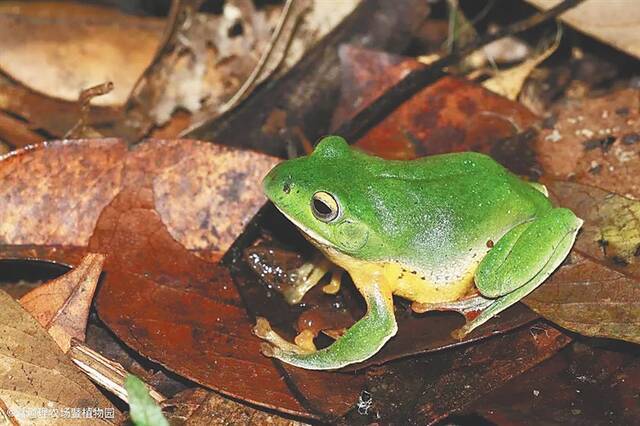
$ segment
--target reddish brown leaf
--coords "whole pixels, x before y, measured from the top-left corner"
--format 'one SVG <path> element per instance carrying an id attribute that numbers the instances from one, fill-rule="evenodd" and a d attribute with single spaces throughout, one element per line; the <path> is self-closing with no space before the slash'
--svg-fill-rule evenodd
<path id="1" fill-rule="evenodd" d="M 56 279 L 50 281 L 36 288 L 25 295 L 19 300 L 20 304 L 45 328 L 65 353 L 69 350 L 72 338 L 84 341 L 89 312 L 104 260 L 104 256 L 97 254 L 87 254 L 78 266 L 68 273 Z"/>
<path id="2" fill-rule="evenodd" d="M 580 183 L 597 186 L 619 194 L 629 194 L 640 199 L 640 175 L 637 171 L 638 155 L 640 151 L 640 98 L 638 89 L 623 89 L 598 98 L 584 98 L 568 101 L 557 106 L 553 112 L 553 120 L 549 120 L 550 125 L 542 131 L 536 147 L 539 160 L 546 172 L 561 179 L 570 178 Z"/>
<path id="3" fill-rule="evenodd" d="M 434 84 L 424 88 L 356 142 L 359 147 L 387 158 L 409 159 L 418 156 L 457 151 L 473 150 L 490 153 L 496 141 L 511 137 L 526 130 L 536 121 L 536 117 L 520 104 L 494 94 L 471 82 L 450 77 L 445 77 Z M 406 72 L 421 65 L 414 60 L 372 51 L 351 47 L 341 49 L 343 80 L 349 86 L 333 123 L 342 123 L 367 105 L 386 89 L 401 79 Z"/>
<path id="4" fill-rule="evenodd" d="M 482 343 L 439 352 L 416 358 L 410 358 L 370 369 L 367 375 L 367 394 L 362 396 L 358 411 L 350 414 L 347 422 L 366 419 L 383 423 L 406 424 L 434 424 L 448 416 L 462 411 L 476 400 L 502 386 L 511 380 L 517 381 L 519 375 L 552 356 L 570 342 L 569 338 L 554 328 L 538 323 L 534 326 L 525 328 L 513 333 L 487 340 Z"/>
<path id="5" fill-rule="evenodd" d="M 209 143 L 185 140 L 150 140 L 129 153 L 123 141 L 115 139 L 51 142 L 35 146 L 31 149 L 16 151 L 0 158 L 0 204 L 5 207 L 0 212 L 0 245 L 46 245 L 85 246 L 94 228 L 100 211 L 119 193 L 124 184 L 140 180 L 153 181 L 155 205 L 174 238 L 190 249 L 206 249 L 224 252 L 264 201 L 259 184 L 261 177 L 279 160 L 247 151 L 243 152 Z M 181 190 L 171 194 L 178 186 Z M 125 162 L 128 167 L 124 174 Z"/>
<path id="6" fill-rule="evenodd" d="M 579 344 L 574 344 L 553 358 L 531 369 L 495 392 L 484 396 L 467 410 L 481 415 L 489 421 L 501 425 L 545 424 L 580 425 L 627 425 L 636 424 L 640 414 L 637 383 L 640 378 L 640 363 L 633 353 L 635 348 L 628 348 L 624 351 L 593 348 Z"/>
<path id="7" fill-rule="evenodd" d="M 97 298 L 97 310 L 102 320 L 127 344 L 143 355 L 192 380 L 230 395 L 262 405 L 300 415 L 307 414 L 289 391 L 285 382 L 270 360 L 262 355 L 259 349 L 260 341 L 251 334 L 251 324 L 227 269 L 204 261 L 194 256 L 172 238 L 163 225 L 160 217 L 153 209 L 153 191 L 143 186 L 121 192 L 102 213 L 89 245 L 90 250 L 108 253 L 105 266 L 106 276 Z"/>
<path id="8" fill-rule="evenodd" d="M 10 155 L 0 163 L 0 180 L 5 191 L 2 202 L 10 208 L 3 210 L 2 240 L 5 244 L 28 243 L 85 245 L 84 229 L 89 232 L 98 222 L 88 248 L 107 255 L 105 280 L 97 300 L 98 313 L 122 340 L 143 354 L 194 380 L 233 396 L 298 415 L 310 415 L 290 392 L 280 373 L 269 359 L 259 353 L 260 340 L 250 335 L 252 326 L 227 270 L 199 259 L 172 238 L 170 231 L 187 247 L 208 249 L 208 258 L 219 258 L 264 200 L 259 191 L 259 179 L 277 162 L 274 158 L 194 141 L 149 141 L 128 154 L 123 143 L 116 140 L 54 143 Z M 8 256 L 29 253 L 38 256 L 57 253 L 55 248 L 6 246 Z M 171 198 L 174 187 L 179 187 L 184 198 Z M 77 259 L 76 250 L 68 251 L 62 250 Z M 72 208 L 74 215 L 69 217 L 63 213 Z M 45 200 L 53 205 L 45 211 Z"/>
<path id="9" fill-rule="evenodd" d="M 571 341 L 567 336 L 548 326 L 540 325 L 538 329 L 526 328 L 518 332 L 497 339 L 493 339 L 480 346 L 469 347 L 456 357 L 451 366 L 435 381 L 428 383 L 418 400 L 417 409 L 412 416 L 413 423 L 432 424 L 446 416 L 459 411 L 485 393 L 497 388 L 553 355 Z"/>
<path id="10" fill-rule="evenodd" d="M 640 260 L 638 256 L 640 244 L 640 202 L 622 197 L 597 188 L 566 182 L 553 182 L 548 188 L 558 204 L 572 209 L 577 215 L 585 220 L 582 231 L 579 235 L 569 260 L 544 283 L 523 301 L 538 313 L 564 327 L 582 334 L 622 339 L 638 343 L 640 339 Z"/>
<path id="11" fill-rule="evenodd" d="M 234 424 L 240 425 L 257 426 L 268 424 L 274 426 L 302 426 L 306 424 L 283 418 L 275 414 L 259 411 L 253 408 L 236 402 L 204 389 L 189 389 L 182 392 L 171 399 L 163 402 L 162 406 L 169 420 L 178 424 L 185 424 L 191 426 L 220 426 Z"/>

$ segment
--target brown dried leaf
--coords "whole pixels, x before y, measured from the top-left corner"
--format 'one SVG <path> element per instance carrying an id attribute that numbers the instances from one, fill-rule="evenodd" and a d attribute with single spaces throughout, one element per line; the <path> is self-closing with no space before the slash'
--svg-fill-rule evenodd
<path id="1" fill-rule="evenodd" d="M 137 186 L 123 191 L 103 210 L 89 245 L 89 250 L 109 253 L 105 265 L 106 276 L 97 297 L 96 306 L 99 316 L 120 339 L 143 355 L 190 379 L 234 397 L 272 408 L 299 415 L 308 415 L 291 394 L 280 374 L 271 361 L 259 352 L 260 341 L 251 334 L 252 325 L 227 269 L 197 258 L 172 238 L 164 226 L 158 213 L 153 210 L 153 193 L 149 187 Z"/>
<path id="2" fill-rule="evenodd" d="M 0 68 L 15 79 L 30 88 L 45 95 L 69 101 L 76 101 L 81 90 L 108 81 L 114 81 L 115 89 L 112 93 L 93 100 L 97 105 L 120 105 L 124 103 L 137 80 L 152 59 L 162 33 L 163 23 L 160 19 L 127 15 L 111 8 L 77 3 L 38 2 L 34 3 L 13 3 L 0 6 Z"/>
<path id="3" fill-rule="evenodd" d="M 518 376 L 552 356 L 570 342 L 570 338 L 550 326 L 538 323 L 531 327 L 527 327 L 506 335 L 487 340 L 480 344 L 461 347 L 420 357 L 404 359 L 369 370 L 367 374 L 367 396 L 361 399 L 357 414 L 352 412 L 346 423 L 363 418 L 382 423 L 427 425 L 437 423 L 449 415 L 463 411 L 476 400 L 509 382 L 518 380 Z"/>
<path id="4" fill-rule="evenodd" d="M 68 273 L 56 279 L 50 281 L 36 288 L 25 295 L 19 300 L 20 304 L 45 328 L 65 353 L 70 349 L 72 337 L 84 342 L 85 337 L 87 321 L 94 293 L 101 273 L 104 260 L 104 256 L 99 254 L 88 254 L 77 267 Z"/>
<path id="5" fill-rule="evenodd" d="M 531 369 L 495 392 L 485 395 L 466 411 L 477 413 L 493 424 L 503 425 L 544 424 L 559 424 L 572 426 L 593 425 L 627 425 L 636 424 L 640 414 L 640 404 L 638 404 L 638 385 L 640 378 L 640 362 L 634 347 L 604 349 L 575 343 L 565 351 Z"/>
<path id="6" fill-rule="evenodd" d="M 364 135 L 356 144 L 365 150 L 387 158 L 408 159 L 419 156 L 466 150 L 493 153 L 501 147 L 497 142 L 523 132 L 537 121 L 535 116 L 520 104 L 494 94 L 471 82 L 446 76 L 434 84 L 424 88 Z M 332 123 L 336 126 L 352 117 L 388 88 L 402 79 L 407 72 L 423 65 L 412 59 L 354 47 L 343 47 L 341 53 L 344 93 Z M 505 166 L 518 170 L 520 164 L 530 161 L 527 156 L 510 156 Z"/>
<path id="7" fill-rule="evenodd" d="M 187 389 L 170 400 L 165 401 L 162 405 L 170 421 L 189 426 L 221 426 L 233 424 L 253 426 L 258 426 L 267 424 L 275 426 L 303 426 L 307 424 L 287 419 L 276 415 L 257 410 L 203 389 Z"/>
<path id="8" fill-rule="evenodd" d="M 640 198 L 640 175 L 637 171 L 638 156 L 640 151 L 640 91 L 636 89 L 622 89 L 597 98 L 583 98 L 564 102 L 556 106 L 547 128 L 543 129 L 535 147 L 538 159 L 546 173 L 563 180 L 570 179 L 584 184 L 597 186 L 616 193 Z"/>
<path id="9" fill-rule="evenodd" d="M 244 152 L 209 143 L 186 140 L 150 140 L 137 146 L 135 150 L 128 152 L 125 143 L 118 139 L 102 139 L 50 142 L 0 157 L 0 204 L 7 207 L 0 210 L 0 245 L 37 245 L 86 246 L 102 209 L 118 194 L 126 183 L 152 181 L 156 207 L 174 238 L 190 249 L 205 248 L 221 253 L 225 251 L 265 200 L 259 185 L 260 178 L 279 160 L 251 152 Z M 170 192 L 179 187 L 180 191 Z M 125 164 L 130 165 L 125 172 Z"/>
<path id="10" fill-rule="evenodd" d="M 20 305 L 4 292 L 0 290 L 0 333 L 3 343 L 0 348 L 0 399 L 22 424 L 43 425 L 62 425 L 69 424 L 70 418 L 69 410 L 65 419 L 65 409 L 100 409 L 114 413 L 112 419 L 80 417 L 74 424 L 118 424 L 122 419 L 120 414 L 111 404 L 71 362 L 64 354 L 43 328 Z"/>
<path id="11" fill-rule="evenodd" d="M 560 19 L 588 34 L 636 57 L 640 57 L 640 12 L 633 2 L 619 1 L 601 1 L 594 0 L 584 2 L 560 16 Z M 526 0 L 530 3 L 543 10 L 547 10 L 561 2 L 561 0 Z"/>
<path id="12" fill-rule="evenodd" d="M 547 187 L 558 204 L 571 209 L 585 222 L 568 261 L 541 286 L 522 301 L 541 315 L 562 326 L 582 334 L 620 339 L 640 343 L 640 250 L 640 202 L 607 192 L 597 188 L 566 182 L 555 182 Z"/>
<path id="13" fill-rule="evenodd" d="M 86 245 L 88 237 L 82 232 L 94 232 L 88 249 L 106 254 L 105 279 L 97 298 L 97 312 L 116 334 L 131 347 L 187 377 L 238 398 L 299 415 L 310 415 L 290 392 L 279 371 L 259 350 L 260 340 L 251 335 L 252 322 L 248 317 L 227 270 L 198 258 L 182 246 L 208 249 L 209 259 L 219 259 L 264 201 L 259 185 L 260 178 L 278 161 L 272 157 L 196 141 L 148 141 L 129 153 L 118 139 L 52 143 L 8 156 L 0 164 L 2 188 L 10 188 L 3 196 L 3 204 L 8 207 L 1 234 L 4 244 L 29 243 Z M 51 248 L 37 246 L 16 252 L 57 255 Z M 64 249 L 62 255 L 71 254 L 76 259 L 76 251 Z M 8 246 L 5 253 L 17 253 Z M 73 209 L 73 216 L 64 214 Z M 64 228 L 58 225 L 63 218 Z"/>

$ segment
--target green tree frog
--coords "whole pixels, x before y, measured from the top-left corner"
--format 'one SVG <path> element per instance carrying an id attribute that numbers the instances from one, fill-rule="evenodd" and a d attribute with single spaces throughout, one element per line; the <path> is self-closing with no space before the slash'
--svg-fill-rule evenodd
<path id="1" fill-rule="evenodd" d="M 523 181 L 486 155 L 470 152 L 436 155 L 408 161 L 387 160 L 369 155 L 351 147 L 340 137 L 330 136 L 321 140 L 311 155 L 282 162 L 271 170 L 264 179 L 264 191 L 273 204 L 331 261 L 348 272 L 367 305 L 367 313 L 327 348 L 316 350 L 313 344 L 290 343 L 273 331 L 265 319 L 259 317 L 253 332 L 264 340 L 263 353 L 293 365 L 308 369 L 335 369 L 365 360 L 374 355 L 397 331 L 393 305 L 393 295 L 413 301 L 416 306 L 446 306 L 462 299 L 477 290 L 488 303 L 483 311 L 459 331 L 458 336 L 463 336 L 524 297 L 541 284 L 563 261 L 570 251 L 582 222 L 570 209 L 552 207 L 543 185 Z"/>

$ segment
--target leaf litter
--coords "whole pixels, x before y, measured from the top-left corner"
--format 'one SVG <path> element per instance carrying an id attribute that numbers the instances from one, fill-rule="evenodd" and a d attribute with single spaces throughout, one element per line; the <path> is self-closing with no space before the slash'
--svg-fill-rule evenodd
<path id="1" fill-rule="evenodd" d="M 66 177 L 82 189 L 81 180 L 72 170 L 88 170 L 98 174 L 92 182 L 99 182 L 99 190 L 93 191 L 89 185 L 80 191 L 77 205 L 86 218 L 80 216 L 69 218 L 69 224 L 82 224 L 78 236 L 73 228 L 37 227 L 43 223 L 53 223 L 70 208 L 58 199 L 73 199 L 77 196 L 64 191 L 49 199 L 42 196 L 45 186 L 32 190 L 36 219 L 7 214 L 8 225 L 0 227 L 3 257 L 19 256 L 48 257 L 64 263 L 77 265 L 87 250 L 106 252 L 105 279 L 98 296 L 98 311 L 120 338 L 144 355 L 182 373 L 178 358 L 167 353 L 163 345 L 172 339 L 167 336 L 185 337 L 184 331 L 192 327 L 191 341 L 198 342 L 198 333 L 209 328 L 207 311 L 193 318 L 175 301 L 167 302 L 162 294 L 170 289 L 205 306 L 212 290 L 204 283 L 218 282 L 231 283 L 231 276 L 236 280 L 240 295 L 221 291 L 213 297 L 227 314 L 238 307 L 236 326 L 242 329 L 260 309 L 278 309 L 277 294 L 247 274 L 248 265 L 240 266 L 241 253 L 232 254 L 221 264 L 216 265 L 264 200 L 254 195 L 230 203 L 229 210 L 242 210 L 247 203 L 252 208 L 239 220 L 231 214 L 212 226 L 212 213 L 228 207 L 229 194 L 224 194 L 208 208 L 209 192 L 199 189 L 204 186 L 218 190 L 237 180 L 256 184 L 257 176 L 236 175 L 234 165 L 226 168 L 220 162 L 214 166 L 220 168 L 220 174 L 212 177 L 207 171 L 213 166 L 208 157 L 221 155 L 219 147 L 205 154 L 203 160 L 196 154 L 205 149 L 197 142 L 179 141 L 187 146 L 186 151 L 171 141 L 148 142 L 130 152 L 122 141 L 112 140 L 107 143 L 108 160 L 102 165 L 100 159 L 86 163 L 79 158 L 100 146 L 87 141 L 74 153 L 78 157 L 69 169 L 60 161 L 57 167 L 47 168 L 42 159 L 36 161 L 35 176 L 29 179 L 24 176 L 11 181 L 17 170 L 31 167 L 31 159 L 22 152 L 17 160 L 11 155 L 3 159 L 0 170 L 8 164 L 10 172 L 0 178 L 27 189 L 43 176 L 63 188 Z M 551 129 L 549 141 L 538 136 L 539 119 L 516 103 L 512 105 L 466 82 L 451 78 L 436 83 L 432 92 L 421 93 L 406 103 L 405 111 L 388 120 L 404 130 L 400 133 L 391 128 L 386 130 L 395 145 L 385 145 L 381 135 L 377 145 L 366 140 L 384 128 L 386 120 L 371 130 L 359 143 L 363 146 L 370 142 L 369 150 L 400 158 L 454 150 L 472 149 L 490 153 L 514 171 L 534 177 L 549 174 L 564 178 L 577 179 L 582 186 L 565 182 L 547 183 L 563 205 L 575 205 L 574 209 L 584 211 L 585 227 L 570 258 L 545 286 L 524 301 L 545 316 L 566 327 L 587 334 L 635 339 L 628 331 L 636 308 L 624 299 L 638 289 L 635 280 L 636 261 L 634 247 L 636 227 L 633 200 L 584 185 L 594 185 L 632 197 L 635 183 L 620 179 L 615 188 L 607 182 L 615 180 L 592 178 L 570 171 L 563 176 L 548 166 L 550 162 L 541 153 L 554 152 L 542 147 L 541 141 L 551 142 L 562 129 Z M 275 367 L 281 376 L 285 370 L 288 385 L 294 389 L 292 398 L 286 385 L 279 396 L 287 409 L 277 403 L 271 407 L 305 416 L 340 416 L 357 401 L 358 407 L 387 415 L 398 413 L 413 421 L 433 422 L 452 413 L 464 413 L 471 409 L 482 412 L 477 405 L 478 397 L 490 402 L 495 390 L 518 381 L 513 379 L 548 358 L 570 342 L 568 335 L 554 328 L 537 324 L 530 329 L 526 328 L 473 345 L 443 350 L 427 356 L 403 359 L 354 373 L 348 372 L 315 375 L 285 366 Z M 401 389 L 396 386 L 386 402 L 379 392 L 371 405 L 371 390 L 376 391 L 376 384 L 409 383 L 409 391 L 429 388 L 421 377 L 415 377 L 415 364 L 443 357 L 440 366 L 433 369 L 459 378 L 453 381 L 436 379 L 433 391 L 437 393 L 448 386 L 455 395 L 467 385 L 462 383 L 473 364 L 460 364 L 458 377 L 447 356 L 466 350 L 468 355 L 487 359 L 499 350 L 491 347 L 518 335 L 524 337 L 508 346 L 533 357 L 521 369 L 497 366 L 477 370 L 493 385 L 479 391 L 471 398 L 463 398 L 458 406 L 452 406 L 445 397 L 434 405 L 425 389 L 423 399 L 411 395 L 412 409 L 395 409 L 403 405 Z M 316 305 L 304 312 L 295 310 L 280 313 L 280 325 L 292 331 L 297 320 L 299 326 L 314 321 L 325 324 L 319 328 L 335 326 L 325 314 L 335 298 L 318 294 L 311 299 Z M 420 65 L 409 65 L 401 58 L 386 57 L 373 51 L 364 69 L 377 61 L 398 68 L 396 76 L 378 76 L 384 72 L 370 72 L 367 90 L 378 91 L 372 100 L 401 80 L 403 73 Z M 542 290 L 563 294 L 562 305 L 573 304 L 576 291 L 568 291 L 575 284 L 586 286 L 585 299 L 579 301 L 586 314 L 572 322 L 577 313 L 553 305 Z M 632 146 L 634 138 L 632 130 L 619 141 L 606 138 L 580 141 L 587 152 L 600 151 L 605 157 L 618 141 Z M 355 293 L 350 295 L 344 288 L 341 298 L 344 326 L 349 324 L 350 316 L 362 309 Z M 202 373 L 189 371 L 183 375 L 228 394 L 236 392 L 211 379 L 217 372 Z M 186 319 L 189 325 L 169 332 L 163 327 L 153 328 L 167 319 L 152 312 L 156 307 L 160 311 L 176 313 L 176 322 Z M 484 114 L 485 122 L 475 118 L 478 111 L 464 104 L 466 97 L 478 105 L 472 105 L 483 113 L 511 106 L 515 109 L 495 116 Z M 251 246 L 251 241 L 259 241 L 255 230 L 247 233 L 233 245 L 237 250 Z M 198 348 L 205 351 L 231 350 L 225 356 L 234 356 L 239 352 L 232 339 L 212 349 Z M 117 298 L 125 303 L 125 317 L 117 317 L 114 301 L 105 296 L 108 292 L 122 295 Z M 131 302 L 120 281 L 140 283 Z M 70 153 L 65 144 L 53 144 L 46 147 L 61 156 Z M 611 304 L 604 308 L 598 304 L 597 291 L 611 295 Z M 5 191 L 4 200 L 17 205 L 25 201 L 10 191 Z M 527 338 L 548 343 L 534 350 L 525 350 Z M 602 319 L 598 312 L 611 314 L 610 328 L 603 319 L 597 325 L 589 315 Z M 426 108 L 427 118 L 431 113 L 436 124 L 420 125 Z M 254 393 L 246 399 L 244 388 L 238 396 L 244 399 L 264 404 Z M 327 400 L 332 385 L 340 389 L 335 398 L 339 402 Z M 411 353 L 406 347 L 380 362 Z M 381 90 L 371 83 L 372 78 L 387 81 Z M 144 253 L 158 253 L 157 262 L 144 258 Z M 626 153 L 614 153 L 617 163 L 624 163 Z M 463 134 L 465 121 L 471 123 L 471 136 Z M 52 201 L 54 208 L 49 217 L 43 206 Z M 507 353 L 502 361 L 509 366 L 515 355 Z M 579 277 L 587 271 L 596 279 L 585 281 Z M 185 196 L 173 202 L 172 197 L 188 188 Z M 28 154 L 37 158 L 43 147 L 38 147 Z M 618 312 L 608 308 L 621 302 L 623 307 Z M 498 327 L 509 322 L 505 317 L 495 321 Z M 627 374 L 632 378 L 635 371 L 631 362 Z M 552 166 L 570 170 L 556 160 Z M 140 313 L 152 322 L 137 321 Z M 182 160 L 185 151 L 189 153 L 184 161 L 175 161 L 176 154 Z M 593 102 L 585 97 L 583 104 L 588 108 Z M 594 216 L 592 206 L 598 202 L 598 214 Z M 157 156 L 149 153 L 156 148 L 163 153 Z M 626 114 L 635 114 L 635 108 L 626 108 Z M 625 106 L 614 110 L 624 116 Z M 375 377 L 392 377 L 376 383 Z M 403 364 L 393 374 L 386 371 Z M 351 78 L 357 87 L 362 85 L 357 78 Z M 449 346 L 439 343 L 434 348 L 441 349 Z M 161 333 L 159 337 L 150 335 L 149 331 Z M 230 334 L 241 340 L 242 333 Z M 27 236 L 19 236 L 23 226 Z M 68 171 L 57 176 L 57 169 Z M 344 101 L 348 116 L 349 101 Z M 246 305 L 249 309 L 249 317 L 243 309 Z M 352 384 L 350 389 L 338 383 Z M 342 120 L 338 116 L 335 120 L 338 126 Z M 207 337 L 204 341 L 211 342 L 216 339 Z M 369 390 L 358 394 L 363 386 Z M 38 111 L 32 107 L 24 112 Z M 361 102 L 355 89 L 355 99 Z M 444 132 L 437 138 L 440 127 Z M 226 160 L 235 162 L 233 155 Z M 259 306 L 264 300 L 269 305 Z M 582 131 L 579 136 L 589 136 Z M 602 119 L 609 118 L 602 112 Z M 233 227 L 236 222 L 243 226 Z"/>

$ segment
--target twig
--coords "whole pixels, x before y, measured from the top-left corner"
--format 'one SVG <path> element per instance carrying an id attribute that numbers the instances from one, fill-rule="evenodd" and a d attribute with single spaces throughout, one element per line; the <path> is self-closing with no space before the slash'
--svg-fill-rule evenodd
<path id="1" fill-rule="evenodd" d="M 94 130 L 89 128 L 87 124 L 89 120 L 90 106 L 91 100 L 95 97 L 104 95 L 112 91 L 114 87 L 113 82 L 110 81 L 82 90 L 79 96 L 80 110 L 80 115 L 77 122 L 64 136 L 64 138 L 73 138 L 94 137 L 100 135 Z"/>
<path id="2" fill-rule="evenodd" d="M 240 103 L 263 78 L 264 72 L 273 56 L 277 47 L 284 46 L 282 53 L 275 64 L 271 66 L 271 70 L 267 70 L 267 76 L 277 68 L 284 59 L 289 45 L 295 33 L 295 26 L 300 18 L 311 6 L 309 0 L 287 0 L 280 14 L 278 22 L 267 47 L 261 56 L 257 64 L 242 85 L 231 98 L 213 112 L 214 116 L 207 114 L 206 118 L 199 120 L 195 120 L 185 129 L 180 132 L 180 137 L 182 137 L 235 107 Z M 294 21 L 292 29 L 287 33 L 284 32 L 286 25 L 292 20 Z"/>
<path id="3" fill-rule="evenodd" d="M 444 68 L 454 63 L 463 57 L 479 48 L 503 37 L 527 30 L 546 21 L 557 17 L 568 10 L 583 2 L 585 0 L 566 0 L 556 6 L 546 11 L 532 16 L 505 27 L 493 33 L 480 38 L 473 42 L 468 44 L 446 56 L 433 62 L 430 66 L 417 69 L 411 72 L 348 122 L 344 123 L 335 133 L 344 137 L 350 141 L 357 141 L 365 132 L 383 119 L 404 102 L 420 90 L 445 75 Z"/>

